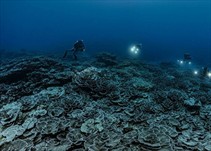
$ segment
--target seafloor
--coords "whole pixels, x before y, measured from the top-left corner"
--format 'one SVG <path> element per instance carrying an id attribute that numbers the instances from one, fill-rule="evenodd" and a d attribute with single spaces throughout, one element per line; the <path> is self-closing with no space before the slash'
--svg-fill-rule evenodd
<path id="1" fill-rule="evenodd" d="M 42 56 L 32 57 L 18 58 L 0 62 L 0 151 L 7 151 L 97 151 L 211 151 L 211 79 L 193 75 L 191 70 L 179 66 L 173 63 L 169 63 L 151 64 L 136 60 L 131 59 L 117 60 L 115 56 L 103 53 L 99 55 L 94 59 L 83 59 L 76 61 L 65 60 Z"/>

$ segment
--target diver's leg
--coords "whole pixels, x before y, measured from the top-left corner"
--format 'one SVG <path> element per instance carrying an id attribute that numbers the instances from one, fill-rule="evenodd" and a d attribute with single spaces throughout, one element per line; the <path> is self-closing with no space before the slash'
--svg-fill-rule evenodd
<path id="1" fill-rule="evenodd" d="M 73 52 L 74 60 L 77 60 L 76 51 Z"/>
<path id="2" fill-rule="evenodd" d="M 63 58 L 66 58 L 68 51 L 69 50 L 66 50 L 63 56 Z"/>

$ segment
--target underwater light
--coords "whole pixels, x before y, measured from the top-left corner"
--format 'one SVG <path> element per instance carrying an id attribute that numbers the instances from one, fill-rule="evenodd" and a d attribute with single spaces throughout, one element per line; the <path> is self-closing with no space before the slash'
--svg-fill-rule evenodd
<path id="1" fill-rule="evenodd" d="M 210 78 L 211 78 L 211 72 L 208 72 L 207 76 Z"/>
<path id="2" fill-rule="evenodd" d="M 196 69 L 194 72 L 194 75 L 198 75 L 198 71 Z"/>
<path id="3" fill-rule="evenodd" d="M 193 62 L 188 62 L 189 65 L 193 64 L 191 63 Z"/>
<path id="4" fill-rule="evenodd" d="M 180 64 L 183 64 L 184 63 L 181 59 L 180 62 Z"/>
<path id="5" fill-rule="evenodd" d="M 140 50 L 138 46 L 136 45 L 135 45 L 131 47 L 130 50 L 133 54 L 138 54 L 138 53 Z"/>
<path id="6" fill-rule="evenodd" d="M 133 47 L 131 47 L 130 51 L 133 52 L 137 49 L 136 48 L 134 45 Z"/>

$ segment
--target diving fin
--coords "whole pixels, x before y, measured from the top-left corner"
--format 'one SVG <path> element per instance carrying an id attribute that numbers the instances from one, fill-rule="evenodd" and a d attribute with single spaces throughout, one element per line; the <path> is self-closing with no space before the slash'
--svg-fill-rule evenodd
<path id="1" fill-rule="evenodd" d="M 66 58 L 68 51 L 69 50 L 66 50 L 63 56 L 63 58 Z"/>

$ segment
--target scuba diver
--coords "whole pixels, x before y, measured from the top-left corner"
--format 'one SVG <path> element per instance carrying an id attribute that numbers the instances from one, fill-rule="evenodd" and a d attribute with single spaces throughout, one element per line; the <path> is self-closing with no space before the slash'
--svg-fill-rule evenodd
<path id="1" fill-rule="evenodd" d="M 192 58 L 191 55 L 189 53 L 185 53 L 182 60 L 176 60 L 181 64 L 187 64 L 191 65 L 193 63 L 191 62 Z"/>
<path id="2" fill-rule="evenodd" d="M 189 53 L 185 53 L 184 56 L 183 61 L 187 63 L 190 63 L 191 61 L 191 55 Z"/>
<path id="3" fill-rule="evenodd" d="M 203 67 L 201 77 L 202 75 L 202 79 L 203 78 L 207 76 L 209 72 L 208 67 Z"/>
<path id="4" fill-rule="evenodd" d="M 136 44 L 131 47 L 130 50 L 133 54 L 137 54 L 140 50 L 141 52 L 142 46 L 141 42 L 140 44 Z"/>
<path id="5" fill-rule="evenodd" d="M 85 51 L 85 46 L 83 42 L 83 40 L 80 40 L 76 41 L 72 49 L 70 50 L 73 52 L 73 56 L 75 60 L 77 60 L 77 56 L 76 53 L 80 51 L 82 52 Z M 63 58 L 66 58 L 68 51 L 67 49 L 64 54 Z"/>
<path id="6" fill-rule="evenodd" d="M 184 61 L 190 61 L 191 59 L 191 55 L 189 53 L 185 53 L 184 56 Z"/>
<path id="7" fill-rule="evenodd" d="M 137 44 L 134 46 L 140 50 L 142 49 L 142 44 L 140 43 L 141 44 Z"/>

